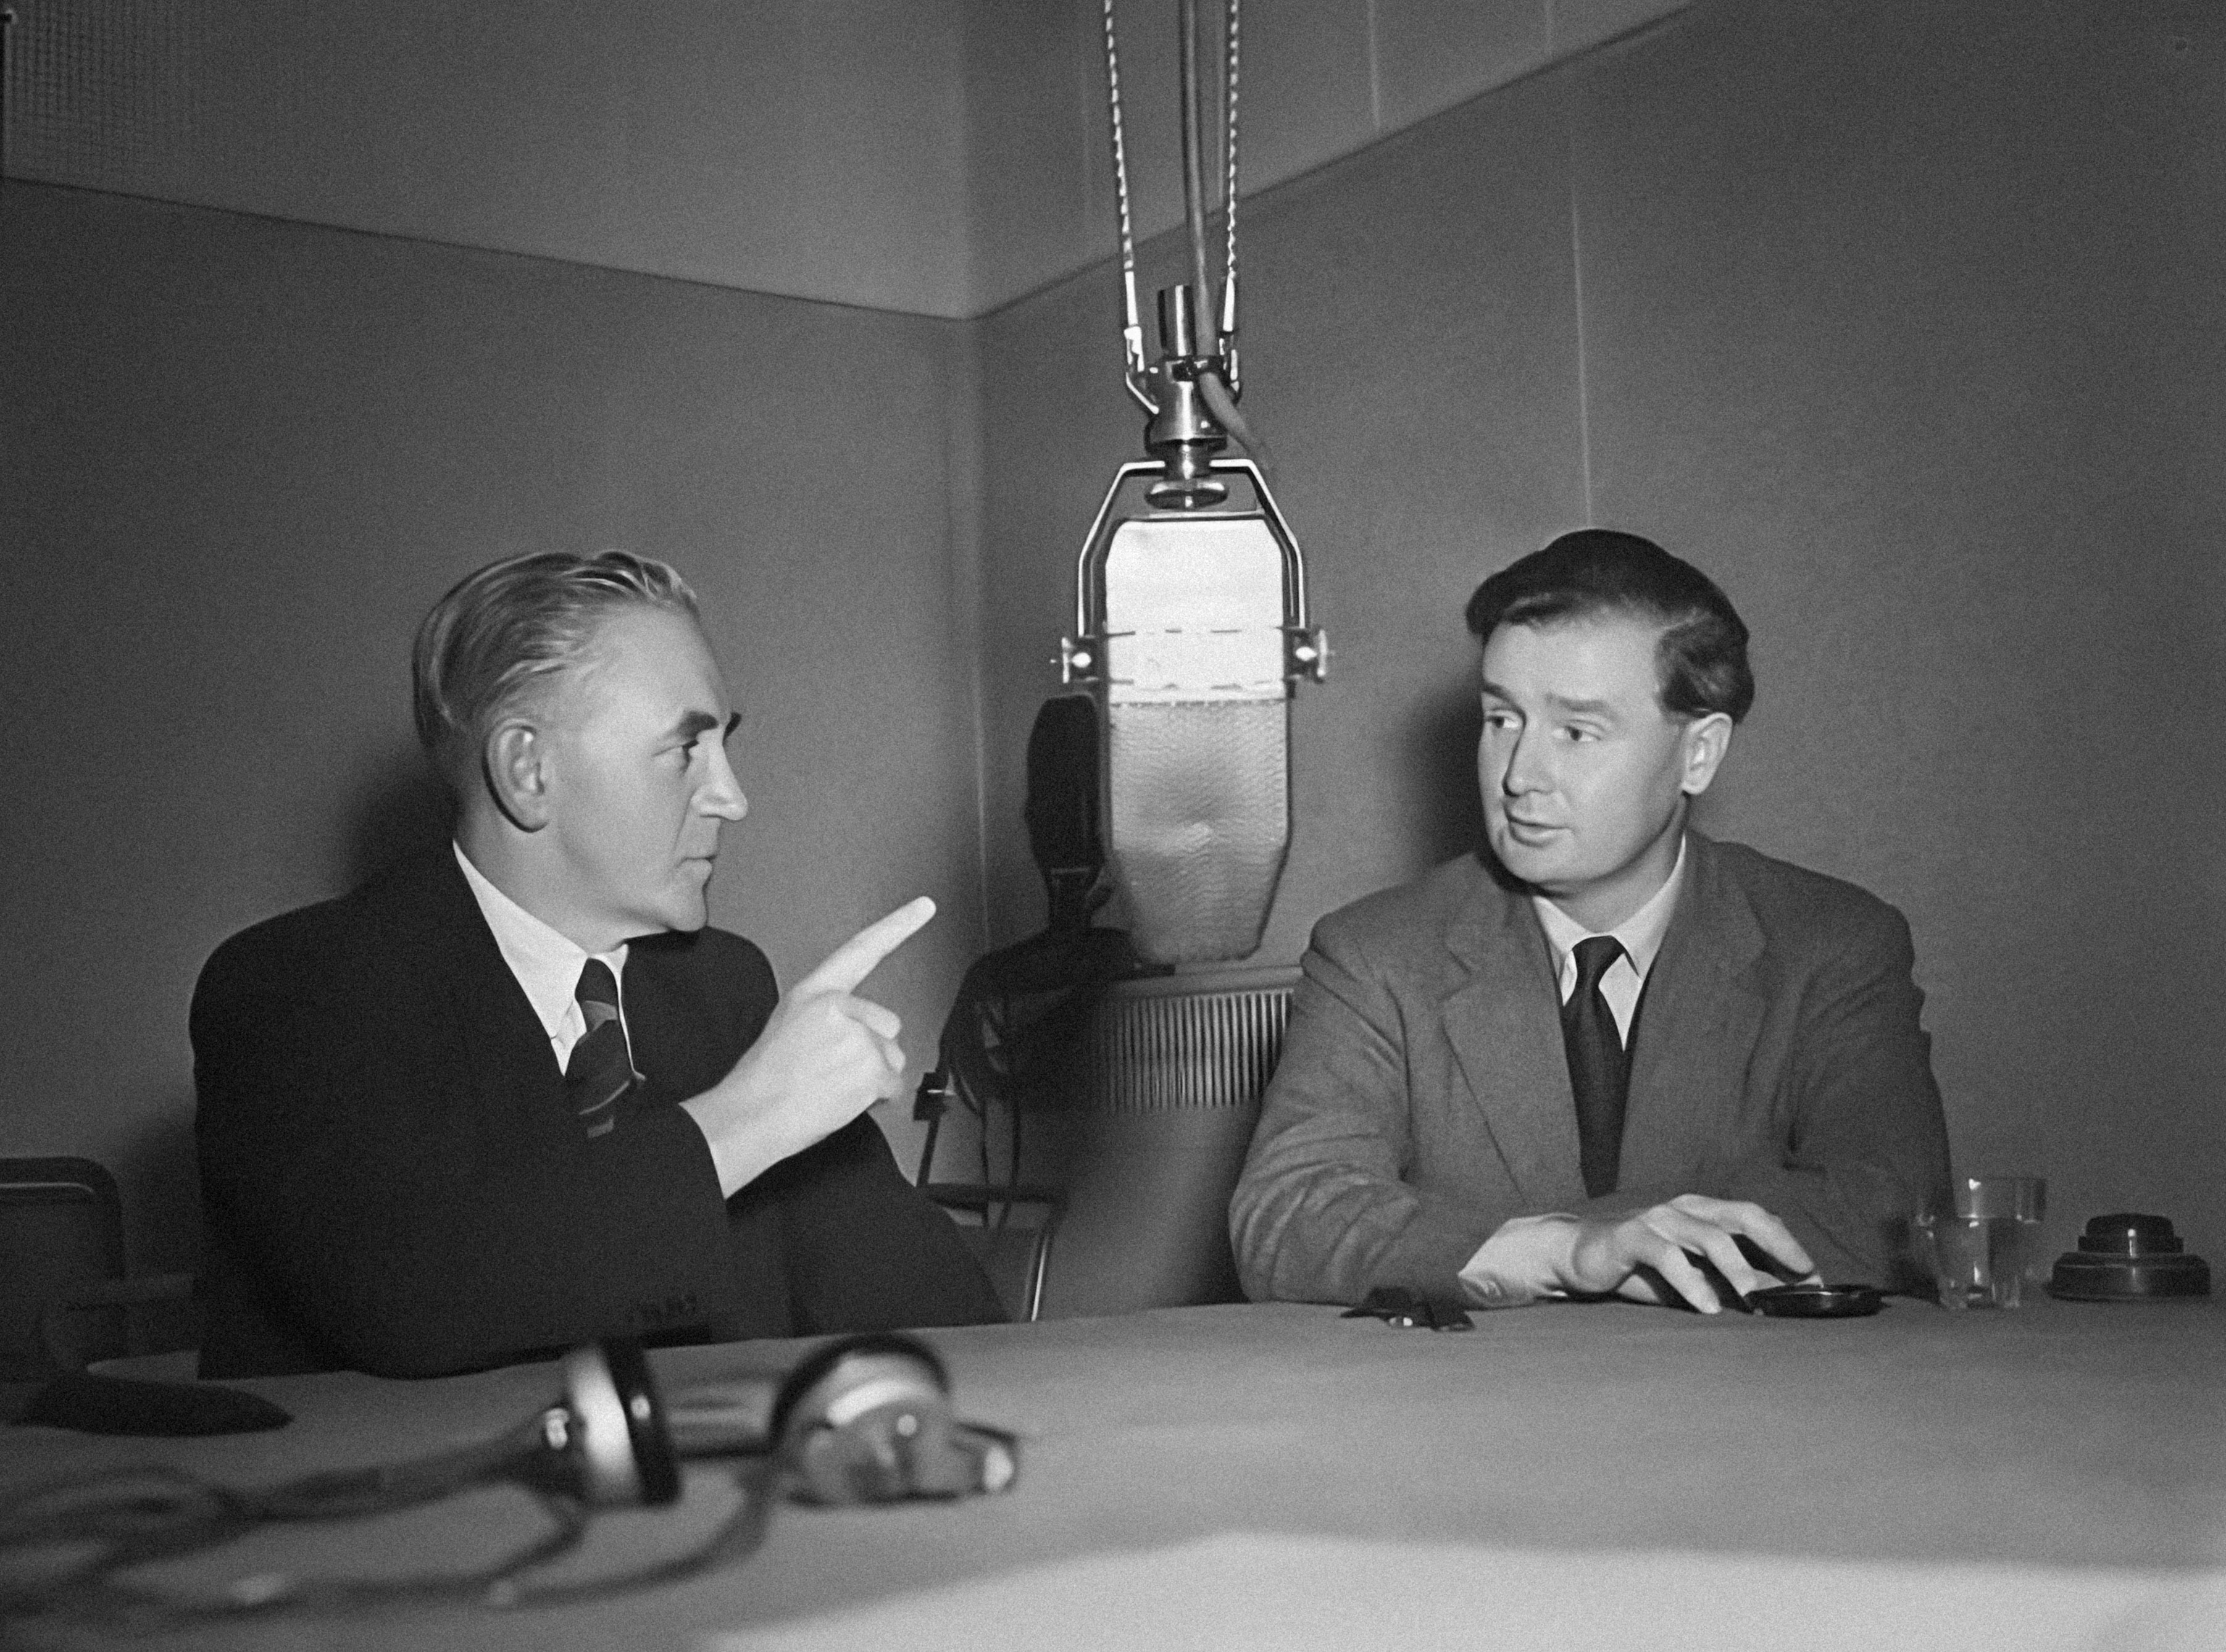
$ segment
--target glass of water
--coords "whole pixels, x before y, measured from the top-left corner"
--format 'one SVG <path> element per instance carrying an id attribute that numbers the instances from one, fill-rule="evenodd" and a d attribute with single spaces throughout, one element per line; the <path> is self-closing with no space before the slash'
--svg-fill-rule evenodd
<path id="1" fill-rule="evenodd" d="M 2045 1215 L 2045 1180 L 2038 1177 L 1989 1175 L 1956 1179 L 1946 1205 L 1918 1216 L 1915 1226 L 1930 1257 L 1942 1305 L 1950 1309 L 2020 1307 L 2027 1277 L 2039 1259 L 2039 1229 Z"/>

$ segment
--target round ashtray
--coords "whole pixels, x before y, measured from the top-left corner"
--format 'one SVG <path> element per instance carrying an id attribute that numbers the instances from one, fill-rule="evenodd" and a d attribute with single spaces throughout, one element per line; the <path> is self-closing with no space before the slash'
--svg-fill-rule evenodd
<path id="1" fill-rule="evenodd" d="M 2205 1299 L 2210 1293 L 2209 1267 L 2199 1258 L 2183 1256 L 2132 1259 L 2097 1258 L 2068 1252 L 2055 1263 L 2048 1287 L 2050 1294 L 2061 1299 L 2096 1301 L 2142 1301 L 2176 1299 Z"/>
<path id="2" fill-rule="evenodd" d="M 1822 1318 L 1868 1316 L 1879 1312 L 1885 1295 L 1880 1288 L 1868 1285 L 1795 1283 L 1749 1293 L 1747 1301 L 1753 1309 L 1767 1316 Z"/>
<path id="3" fill-rule="evenodd" d="M 2055 1263 L 2048 1289 L 2057 1299 L 2084 1301 L 2145 1301 L 2207 1298 L 2210 1291 L 2210 1268 L 2202 1258 L 2186 1254 L 2171 1221 L 2162 1217 L 2136 1212 L 2114 1212 L 2089 1219 L 2075 1250 L 2064 1253 Z"/>

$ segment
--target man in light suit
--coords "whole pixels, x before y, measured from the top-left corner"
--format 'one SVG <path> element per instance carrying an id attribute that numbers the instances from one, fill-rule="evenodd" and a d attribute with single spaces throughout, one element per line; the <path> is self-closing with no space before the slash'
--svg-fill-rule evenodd
<path id="1" fill-rule="evenodd" d="M 1231 1208 L 1231 1236 L 1246 1289 L 1254 1298 L 1355 1302 L 1377 1286 L 1400 1285 L 1487 1306 L 1602 1294 L 1719 1312 L 1725 1299 L 1803 1275 L 1905 1287 L 1918 1283 L 1897 1249 L 1908 1217 L 1946 1184 L 1947 1146 L 1906 924 L 1896 910 L 1856 887 L 1688 829 L 1689 810 L 1717 773 L 1753 695 L 1744 623 L 1700 571 L 1636 536 L 1589 529 L 1565 536 L 1485 581 L 1466 610 L 1483 649 L 1479 771 L 1489 847 L 1331 915 L 1313 931 L 1282 1053 Z"/>
<path id="2" fill-rule="evenodd" d="M 780 999 L 764 956 L 746 940 L 708 927 L 705 893 L 723 828 L 747 809 L 724 748 L 736 721 L 685 584 L 665 564 L 613 552 L 515 557 L 469 575 L 436 606 L 418 634 L 413 681 L 419 735 L 457 797 L 455 843 L 396 867 L 350 895 L 259 924 L 222 945 L 205 969 L 191 1008 L 206 1230 L 204 1377 L 353 1368 L 388 1376 L 431 1376 L 526 1358 L 605 1335 L 728 1338 L 997 1320 L 1005 1315 L 951 1223 L 904 1180 L 866 1107 L 896 1092 L 905 1068 L 895 1015 L 854 993 L 876 963 L 933 913 L 921 899 L 866 929 Z"/>

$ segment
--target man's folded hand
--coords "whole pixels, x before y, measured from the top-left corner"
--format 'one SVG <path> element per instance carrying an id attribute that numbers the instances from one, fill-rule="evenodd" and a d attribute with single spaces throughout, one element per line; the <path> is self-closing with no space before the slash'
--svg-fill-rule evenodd
<path id="1" fill-rule="evenodd" d="M 1775 1263 L 1800 1277 L 1814 1277 L 1814 1263 L 1782 1221 L 1757 1204 L 1687 1193 L 1628 1217 L 1579 1220 L 1568 1225 L 1568 1251 L 1557 1273 L 1561 1288 L 1578 1294 L 1616 1294 L 1646 1302 L 1684 1302 L 1703 1313 L 1716 1313 L 1723 1306 L 1717 1280 L 1741 1296 L 1784 1281 L 1753 1267 L 1739 1242 L 1744 1236 Z"/>

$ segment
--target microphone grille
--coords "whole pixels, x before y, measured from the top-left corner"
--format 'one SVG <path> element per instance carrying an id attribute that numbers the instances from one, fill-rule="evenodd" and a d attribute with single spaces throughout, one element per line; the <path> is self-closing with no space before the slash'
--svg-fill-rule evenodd
<path id="1" fill-rule="evenodd" d="M 1110 848 L 1116 878 L 1127 901 L 1136 950 L 1152 963 L 1180 964 L 1242 958 L 1257 950 L 1287 854 L 1289 838 L 1288 701 L 1280 699 L 1116 702 L 1107 708 Z"/>

